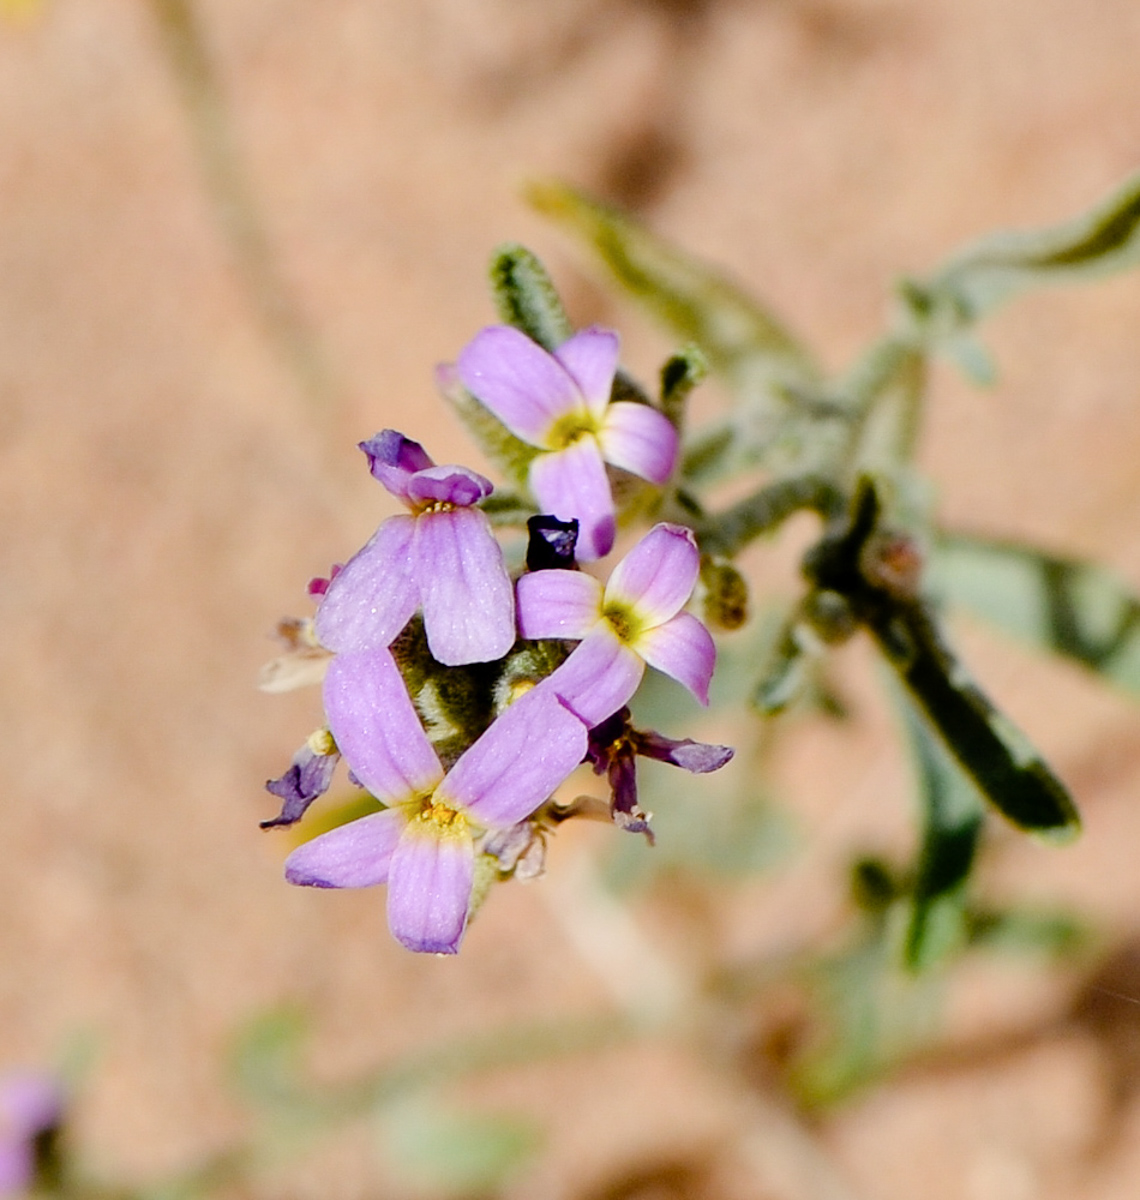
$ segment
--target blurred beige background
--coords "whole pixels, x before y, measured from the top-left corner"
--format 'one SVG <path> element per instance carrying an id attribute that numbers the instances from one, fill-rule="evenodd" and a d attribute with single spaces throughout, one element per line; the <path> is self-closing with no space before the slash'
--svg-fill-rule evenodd
<path id="1" fill-rule="evenodd" d="M 389 423 L 424 441 L 437 459 L 479 461 L 432 391 L 431 371 L 493 317 L 483 278 L 493 245 L 520 239 L 546 258 L 578 319 L 621 323 L 628 367 L 649 376 L 669 345 L 583 273 L 578 255 L 516 198 L 525 175 L 551 172 L 629 206 L 769 299 L 838 369 L 881 327 L 893 278 L 929 269 L 961 242 L 991 228 L 1057 221 L 1094 201 L 1140 162 L 1140 10 L 1132 0 L 623 0 L 209 0 L 196 8 L 240 165 L 274 257 L 223 213 L 194 129 L 215 116 L 170 32 L 177 6 L 162 0 L 8 0 L 0 26 L 0 728 L 5 729 L 0 940 L 0 1062 L 51 1062 L 75 1031 L 96 1030 L 101 1051 L 82 1107 L 80 1134 L 105 1167 L 140 1177 L 175 1169 L 240 1133 L 242 1117 L 221 1086 L 218 1055 L 237 1025 L 263 1005 L 295 999 L 318 1013 L 314 1067 L 333 1079 L 418 1044 L 500 1020 L 604 1006 L 608 987 L 566 937 L 544 883 L 496 893 L 456 962 L 413 959 L 388 939 L 380 893 L 313 894 L 282 883 L 282 842 L 256 828 L 274 807 L 261 791 L 318 719 L 315 693 L 267 698 L 252 688 L 279 615 L 306 612 L 305 581 L 355 549 L 390 508 L 353 444 Z M 1020 301 L 988 330 L 1002 378 L 986 393 L 940 370 L 923 450 L 948 520 L 1103 558 L 1140 588 L 1140 278 L 1135 276 Z M 1103 1066 L 1088 1038 L 1062 1031 L 1026 1054 L 944 1077 L 908 1076 L 861 1099 L 825 1127 L 822 1140 L 854 1197 L 976 1200 L 1134 1197 L 1140 1180 L 1140 1107 L 1125 1108 L 1122 1137 L 1099 1159 L 1089 1157 L 1108 1104 Z M 1140 749 L 1135 711 L 1065 668 L 1041 664 L 970 626 L 961 638 L 975 665 L 1075 788 L 1089 827 L 1071 851 L 1012 844 L 992 872 L 995 889 L 1075 902 L 1122 937 L 1137 925 Z M 492 1084 L 497 1102 L 526 1106 L 550 1123 L 550 1151 L 510 1196 L 556 1200 L 587 1194 L 621 1172 L 767 1136 L 749 1101 L 680 1055 L 645 1048 L 525 1071 Z M 724 947 L 744 953 L 827 928 L 838 906 L 838 865 L 851 845 L 897 845 L 907 802 L 902 766 L 882 757 L 891 730 L 858 648 L 849 655 L 867 703 L 861 725 L 792 739 L 779 765 L 816 841 L 805 862 L 724 899 Z M 956 996 L 951 1016 L 968 1030 L 1061 1010 L 1065 986 L 1016 967 L 995 969 Z M 290 1170 L 275 1196 L 404 1196 L 358 1144 Z M 737 1179 L 664 1195 L 839 1195 L 797 1184 Z M 601 839 L 572 830 L 553 848 L 552 875 Z M 306 375 L 282 345 L 300 328 L 325 366 Z M 296 311 L 272 308 L 274 276 Z"/>

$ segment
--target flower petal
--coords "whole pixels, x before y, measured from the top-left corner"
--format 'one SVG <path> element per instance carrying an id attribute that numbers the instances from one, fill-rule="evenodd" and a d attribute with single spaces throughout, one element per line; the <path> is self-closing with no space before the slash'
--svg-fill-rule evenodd
<path id="1" fill-rule="evenodd" d="M 601 618 L 603 588 L 599 581 L 583 572 L 558 569 L 551 569 L 521 575 L 516 584 L 519 632 L 523 638 L 532 639 L 545 638 L 582 639 Z"/>
<path id="2" fill-rule="evenodd" d="M 536 810 L 584 758 L 587 746 L 587 730 L 583 723 L 566 708 L 553 691 L 543 691 L 541 685 L 517 699 L 459 759 L 437 790 L 436 797 L 464 808 L 482 824 L 494 827 L 510 826 Z"/>
<path id="3" fill-rule="evenodd" d="M 318 730 L 296 753 L 289 768 L 282 776 L 266 783 L 266 790 L 283 801 L 278 817 L 259 822 L 262 829 L 280 826 L 288 826 L 298 822 L 312 802 L 328 790 L 340 755 L 327 730 Z"/>
<path id="4" fill-rule="evenodd" d="M 393 936 L 407 948 L 417 952 L 456 954 L 465 931 L 474 875 L 474 851 L 472 838 L 464 821 L 443 829 L 431 820 L 417 819 L 406 826 L 392 857 L 387 906 L 389 926 Z"/>
<path id="5" fill-rule="evenodd" d="M 331 581 L 315 616 L 315 632 L 321 644 L 334 651 L 350 651 L 389 646 L 417 608 L 419 597 L 412 569 L 412 543 L 415 529 L 414 518 L 399 514 L 384 521 L 372 538 Z"/>
<path id="6" fill-rule="evenodd" d="M 706 707 L 709 702 L 708 690 L 715 665 L 716 651 L 713 639 L 703 624 L 689 613 L 681 612 L 660 626 L 646 631 L 637 639 L 636 650 L 651 665 L 680 682 Z"/>
<path id="7" fill-rule="evenodd" d="M 32 1184 L 35 1174 L 35 1155 L 31 1138 L 24 1140 L 10 1140 L 0 1141 L 0 1196 L 8 1197 L 23 1195 Z"/>
<path id="8" fill-rule="evenodd" d="M 493 485 L 483 476 L 462 466 L 451 465 L 447 466 L 432 466 L 412 476 L 407 485 L 407 499 L 417 503 L 444 502 L 467 508 L 492 493 Z"/>
<path id="9" fill-rule="evenodd" d="M 734 755 L 734 750 L 727 746 L 703 743 L 689 739 L 672 739 L 652 731 L 633 731 L 632 741 L 637 754 L 683 768 L 691 773 L 702 774 L 718 770 L 729 762 Z"/>
<path id="10" fill-rule="evenodd" d="M 288 882 L 301 886 L 328 888 L 351 888 L 371 886 L 387 882 L 392 856 L 406 824 L 406 817 L 401 809 L 387 809 L 355 820 L 318 836 L 294 850 L 285 861 L 285 875 Z"/>
<path id="11" fill-rule="evenodd" d="M 651 625 L 658 625 L 673 617 L 689 599 L 698 576 L 700 556 L 693 533 L 684 526 L 661 523 L 654 526 L 614 569 L 606 587 L 605 603 L 617 602 L 629 605 L 641 620 Z"/>
<path id="12" fill-rule="evenodd" d="M 515 641 L 514 591 L 506 571 L 501 549 L 484 514 L 477 509 L 462 508 L 446 511 L 426 513 L 417 518 L 414 551 L 414 562 L 423 608 L 427 639 L 432 655 L 445 666 L 492 661 L 505 655 Z"/>
<path id="13" fill-rule="evenodd" d="M 553 355 L 574 379 L 588 408 L 600 419 L 609 403 L 620 350 L 620 340 L 615 332 L 595 326 L 580 331 L 557 348 Z"/>
<path id="14" fill-rule="evenodd" d="M 508 326 L 492 326 L 481 330 L 459 355 L 456 365 L 462 384 L 514 434 L 533 445 L 545 446 L 545 439 L 554 421 L 583 406 L 583 399 L 574 379 L 558 360 L 520 331 Z"/>
<path id="15" fill-rule="evenodd" d="M 567 660 L 540 684 L 539 689 L 551 689 L 589 729 L 611 716 L 627 703 L 637 689 L 645 670 L 645 664 L 639 656 L 617 637 L 607 622 L 600 622 L 571 653 Z"/>
<path id="16" fill-rule="evenodd" d="M 63 1118 L 65 1103 L 64 1092 L 60 1082 L 52 1076 L 31 1071 L 14 1070 L 0 1076 L 0 1138 L 10 1136 L 30 1138 L 59 1124 Z"/>
<path id="17" fill-rule="evenodd" d="M 385 429 L 367 441 L 359 443 L 359 447 L 368 457 L 371 474 L 392 494 L 402 499 L 406 498 L 408 482 L 413 474 L 434 465 L 432 460 L 420 444 L 391 429 Z"/>
<path id="18" fill-rule="evenodd" d="M 564 520 L 578 519 L 579 533 L 576 550 L 579 561 L 592 561 L 602 557 L 612 549 L 616 528 L 612 495 L 598 443 L 592 436 L 585 436 L 564 449 L 539 455 L 530 463 L 529 482 L 541 511 Z"/>
<path id="19" fill-rule="evenodd" d="M 656 484 L 664 483 L 670 476 L 676 463 L 678 440 L 676 429 L 661 412 L 645 404 L 623 401 L 609 405 L 598 437 L 605 461 Z"/>
<path id="20" fill-rule="evenodd" d="M 355 777 L 374 795 L 387 803 L 396 803 L 431 792 L 444 774 L 438 759 L 423 730 L 391 654 L 385 648 L 338 655 L 331 664 L 324 684 L 324 702 L 330 730 Z"/>

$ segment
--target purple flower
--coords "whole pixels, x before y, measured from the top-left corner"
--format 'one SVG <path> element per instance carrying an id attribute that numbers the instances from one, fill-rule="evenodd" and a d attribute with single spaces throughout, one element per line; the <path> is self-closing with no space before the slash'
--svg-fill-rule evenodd
<path id="1" fill-rule="evenodd" d="M 515 639 L 512 589 L 499 546 L 483 513 L 473 506 L 493 491 L 489 480 L 461 466 L 436 466 L 420 445 L 389 429 L 360 445 L 369 458 L 372 475 L 408 506 L 412 515 L 398 515 L 383 522 L 368 544 L 329 580 L 314 622 L 321 644 L 338 653 L 389 646 L 418 607 L 422 607 L 429 649 L 439 663 L 454 665 L 495 660 L 507 652 Z"/>
<path id="2" fill-rule="evenodd" d="M 581 526 L 577 556 L 585 562 L 602 557 L 612 549 L 615 533 L 615 509 L 605 467 L 606 462 L 659 485 L 668 479 L 676 462 L 678 434 L 663 414 L 648 405 L 627 401 L 609 402 L 618 360 L 619 342 L 616 333 L 594 327 L 580 331 L 551 354 L 514 327 L 494 326 L 483 329 L 460 353 L 456 366 L 461 383 L 517 437 L 540 450 L 529 467 L 529 485 L 542 511 L 564 520 L 577 519 Z"/>
<path id="3" fill-rule="evenodd" d="M 36 1141 L 61 1123 L 63 1110 L 63 1095 L 57 1082 L 44 1074 L 12 1072 L 0 1077 L 0 1197 L 20 1194 L 30 1188 L 35 1181 L 37 1164 Z"/>
<path id="4" fill-rule="evenodd" d="M 582 639 L 567 659 L 539 687 L 552 689 L 587 726 L 594 727 L 623 707 L 633 697 L 648 663 L 684 684 L 702 704 L 708 705 L 708 689 L 715 664 L 715 648 L 710 634 L 697 618 L 681 610 L 691 594 L 699 572 L 699 553 L 692 532 L 683 526 L 663 523 L 654 526 L 614 569 L 606 586 L 588 574 L 565 570 L 545 570 L 524 575 L 518 580 L 517 593 L 520 634 L 527 639 Z"/>
<path id="5" fill-rule="evenodd" d="M 611 817 L 618 827 L 628 832 L 643 833 L 652 845 L 654 837 L 649 823 L 652 815 L 643 811 L 638 804 L 635 757 L 639 755 L 666 762 L 694 773 L 707 773 L 720 769 L 734 756 L 731 747 L 696 742 L 690 739 L 671 739 L 655 732 L 635 730 L 629 723 L 630 711 L 624 708 L 590 731 L 587 759 L 593 766 L 596 774 L 606 774 L 611 787 Z"/>
<path id="6" fill-rule="evenodd" d="M 323 691 L 330 729 L 355 778 L 388 807 L 351 822 L 298 847 L 285 862 L 286 878 L 294 884 L 336 888 L 388 884 L 388 921 L 394 937 L 414 952 L 456 953 L 468 921 L 474 875 L 476 839 L 488 831 L 506 830 L 534 812 L 584 758 L 587 745 L 586 727 L 551 693 L 535 688 L 510 705 L 446 773 L 420 723 L 390 652 L 380 647 L 341 654 L 331 663 Z"/>

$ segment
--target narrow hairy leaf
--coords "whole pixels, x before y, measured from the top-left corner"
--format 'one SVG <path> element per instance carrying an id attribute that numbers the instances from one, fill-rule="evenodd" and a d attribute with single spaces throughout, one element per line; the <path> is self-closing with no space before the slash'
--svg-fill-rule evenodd
<path id="1" fill-rule="evenodd" d="M 913 755 L 921 813 L 922 839 L 912 888 L 910 912 L 903 944 L 903 962 L 911 971 L 926 969 L 963 942 L 966 932 L 963 892 L 974 861 L 984 813 L 980 795 L 942 745 L 931 734 L 922 719 L 905 697 L 898 697 Z"/>
<path id="2" fill-rule="evenodd" d="M 1032 231 L 1000 232 L 983 238 L 954 256 L 928 280 L 903 290 L 917 316 L 925 312 L 956 324 L 971 324 L 1017 294 L 1032 287 L 1083 277 L 1093 277 L 1129 268 L 1140 261 L 1140 174 L 1135 175 L 1086 213 L 1051 227 Z"/>
<path id="3" fill-rule="evenodd" d="M 1013 635 L 1084 666 L 1140 698 L 1140 596 L 1103 567 L 1059 556 L 1023 544 L 955 534 L 940 538 L 933 555 L 933 579 L 939 595 L 974 612 Z"/>

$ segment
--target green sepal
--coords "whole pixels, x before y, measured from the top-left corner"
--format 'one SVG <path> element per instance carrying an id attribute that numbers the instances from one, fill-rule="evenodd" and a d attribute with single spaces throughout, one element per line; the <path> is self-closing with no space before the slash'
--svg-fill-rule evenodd
<path id="1" fill-rule="evenodd" d="M 521 245 L 510 243 L 496 248 L 490 268 L 490 279 L 494 300 L 501 320 L 526 334 L 548 351 L 552 351 L 572 336 L 573 331 L 551 279 L 537 256 Z"/>
<path id="2" fill-rule="evenodd" d="M 708 374 L 708 363 L 703 353 L 695 346 L 688 346 L 670 357 L 662 367 L 660 375 L 660 408 L 679 434 L 683 432 L 685 421 L 685 409 L 688 398 L 692 391 Z"/>

